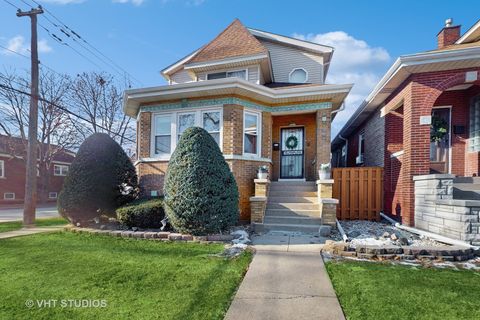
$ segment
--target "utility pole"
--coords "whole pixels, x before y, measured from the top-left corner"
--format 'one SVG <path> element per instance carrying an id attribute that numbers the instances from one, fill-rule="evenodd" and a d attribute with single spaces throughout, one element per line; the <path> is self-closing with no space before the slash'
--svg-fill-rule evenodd
<path id="1" fill-rule="evenodd" d="M 43 13 L 43 10 L 40 5 L 37 9 L 33 9 L 29 11 L 23 12 L 19 9 L 17 13 L 18 17 L 30 16 L 31 24 L 31 90 L 29 115 L 28 138 L 27 160 L 26 169 L 25 200 L 24 204 L 23 225 L 26 226 L 33 226 L 35 223 L 36 200 L 37 174 L 37 141 L 38 119 L 38 107 L 39 91 L 38 87 L 39 79 L 39 69 L 37 33 L 37 15 Z"/>

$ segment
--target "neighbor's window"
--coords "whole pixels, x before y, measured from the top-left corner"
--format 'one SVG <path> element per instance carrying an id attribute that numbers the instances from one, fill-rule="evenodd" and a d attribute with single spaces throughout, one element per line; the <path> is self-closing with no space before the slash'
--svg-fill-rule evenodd
<path id="1" fill-rule="evenodd" d="M 5 168 L 4 161 L 2 160 L 0 160 L 0 178 L 4 178 L 5 176 Z"/>
<path id="2" fill-rule="evenodd" d="M 57 199 L 57 192 L 49 192 L 49 196 L 48 194 L 49 199 Z"/>
<path id="3" fill-rule="evenodd" d="M 202 113 L 202 125 L 205 130 L 210 133 L 210 135 L 214 138 L 216 142 L 220 145 L 220 133 L 221 125 L 220 127 L 221 117 L 221 112 L 219 111 L 205 111 L 203 112 Z"/>
<path id="4" fill-rule="evenodd" d="M 359 134 L 359 142 L 358 154 L 359 156 L 363 156 L 365 151 L 365 133 L 363 132 Z"/>
<path id="5" fill-rule="evenodd" d="M 292 83 L 303 83 L 307 82 L 307 73 L 304 69 L 300 68 L 293 69 L 289 76 L 289 82 Z"/>
<path id="6" fill-rule="evenodd" d="M 57 176 L 65 176 L 67 175 L 69 170 L 69 166 L 65 165 L 54 165 L 54 175 Z"/>
<path id="7" fill-rule="evenodd" d="M 245 111 L 244 114 L 244 153 L 248 154 L 252 154 L 259 155 L 259 129 L 260 125 L 259 114 Z"/>
<path id="8" fill-rule="evenodd" d="M 170 114 L 166 114 L 164 115 L 156 115 L 154 118 L 154 151 L 155 155 L 165 155 L 170 154 L 171 150 L 171 120 L 172 118 Z"/>
<path id="9" fill-rule="evenodd" d="M 472 152 L 480 152 L 480 96 L 476 96 L 472 101 L 470 108 L 470 122 L 469 151 Z"/>
<path id="10" fill-rule="evenodd" d="M 184 114 L 179 114 L 178 116 L 177 129 L 177 141 L 179 141 L 181 135 L 186 129 L 190 127 L 195 126 L 196 120 L 196 114 L 194 113 L 186 113 Z"/>
<path id="11" fill-rule="evenodd" d="M 246 80 L 246 70 L 239 70 L 235 71 L 229 71 L 225 72 L 211 73 L 207 75 L 207 80 L 211 80 L 225 78 L 236 77 L 241 78 Z"/>
<path id="12" fill-rule="evenodd" d="M 4 193 L 4 200 L 15 200 L 15 193 Z"/>

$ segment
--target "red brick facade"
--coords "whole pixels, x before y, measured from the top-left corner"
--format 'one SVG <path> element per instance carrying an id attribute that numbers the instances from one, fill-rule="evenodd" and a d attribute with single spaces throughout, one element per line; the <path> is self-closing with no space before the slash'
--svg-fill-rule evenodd
<path id="1" fill-rule="evenodd" d="M 269 165 L 272 180 L 278 180 L 279 152 L 272 150 L 272 142 L 279 142 L 280 127 L 287 126 L 293 122 L 299 126 L 304 126 L 306 130 L 305 138 L 306 152 L 305 179 L 310 180 L 316 179 L 316 170 L 312 161 L 317 158 L 328 163 L 330 155 L 330 109 L 323 110 L 307 114 L 274 116 L 269 112 L 262 112 L 261 149 L 261 159 L 255 158 L 249 159 L 243 155 L 243 118 L 244 106 L 226 103 L 223 107 L 223 152 L 237 182 L 240 196 L 239 203 L 241 220 L 250 220 L 250 197 L 254 195 L 254 180 L 257 175 L 258 166 Z M 141 112 L 137 126 L 137 141 L 139 160 L 136 166 L 143 195 L 150 195 L 151 191 L 155 190 L 162 194 L 165 174 L 168 166 L 168 161 L 158 161 L 150 158 L 151 120 L 152 112 Z"/>

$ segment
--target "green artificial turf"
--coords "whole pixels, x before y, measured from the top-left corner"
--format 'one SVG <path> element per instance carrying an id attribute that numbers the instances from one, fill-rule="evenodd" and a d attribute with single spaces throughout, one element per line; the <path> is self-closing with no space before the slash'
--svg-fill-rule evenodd
<path id="1" fill-rule="evenodd" d="M 480 319 L 480 273 L 466 270 L 440 269 L 363 262 L 341 261 L 339 262 L 328 262 L 326 266 L 331 279 L 347 319 L 397 319 L 443 319 Z"/>
<path id="2" fill-rule="evenodd" d="M 46 218 L 36 219 L 35 225 L 40 227 L 45 226 L 50 226 L 63 225 L 68 224 L 68 221 L 63 218 L 59 217 L 57 218 Z M 22 228 L 22 221 L 13 221 L 11 222 L 0 222 L 0 233 L 5 232 L 17 230 Z"/>
<path id="3" fill-rule="evenodd" d="M 107 236 L 58 232 L 0 240 L 0 319 L 203 319 L 222 319 L 247 269 L 252 257 L 248 251 L 233 259 L 213 256 L 223 251 L 223 244 L 206 244 L 152 241 L 118 238 Z M 70 307 L 68 300 L 83 300 L 90 304 L 104 303 L 105 307 Z M 38 307 L 42 300 L 57 300 L 57 306 Z M 33 299 L 34 307 L 29 308 L 24 303 Z"/>

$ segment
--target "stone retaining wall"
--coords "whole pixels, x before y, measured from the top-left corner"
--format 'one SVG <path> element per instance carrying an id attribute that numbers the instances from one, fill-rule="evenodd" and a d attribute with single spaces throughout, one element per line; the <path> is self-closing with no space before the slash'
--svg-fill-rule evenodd
<path id="1" fill-rule="evenodd" d="M 453 183 L 454 175 L 437 174 L 414 177 L 415 187 L 415 227 L 424 230 L 451 238 L 468 242 L 475 245 L 480 244 L 480 201 L 462 200 L 453 199 Z"/>

